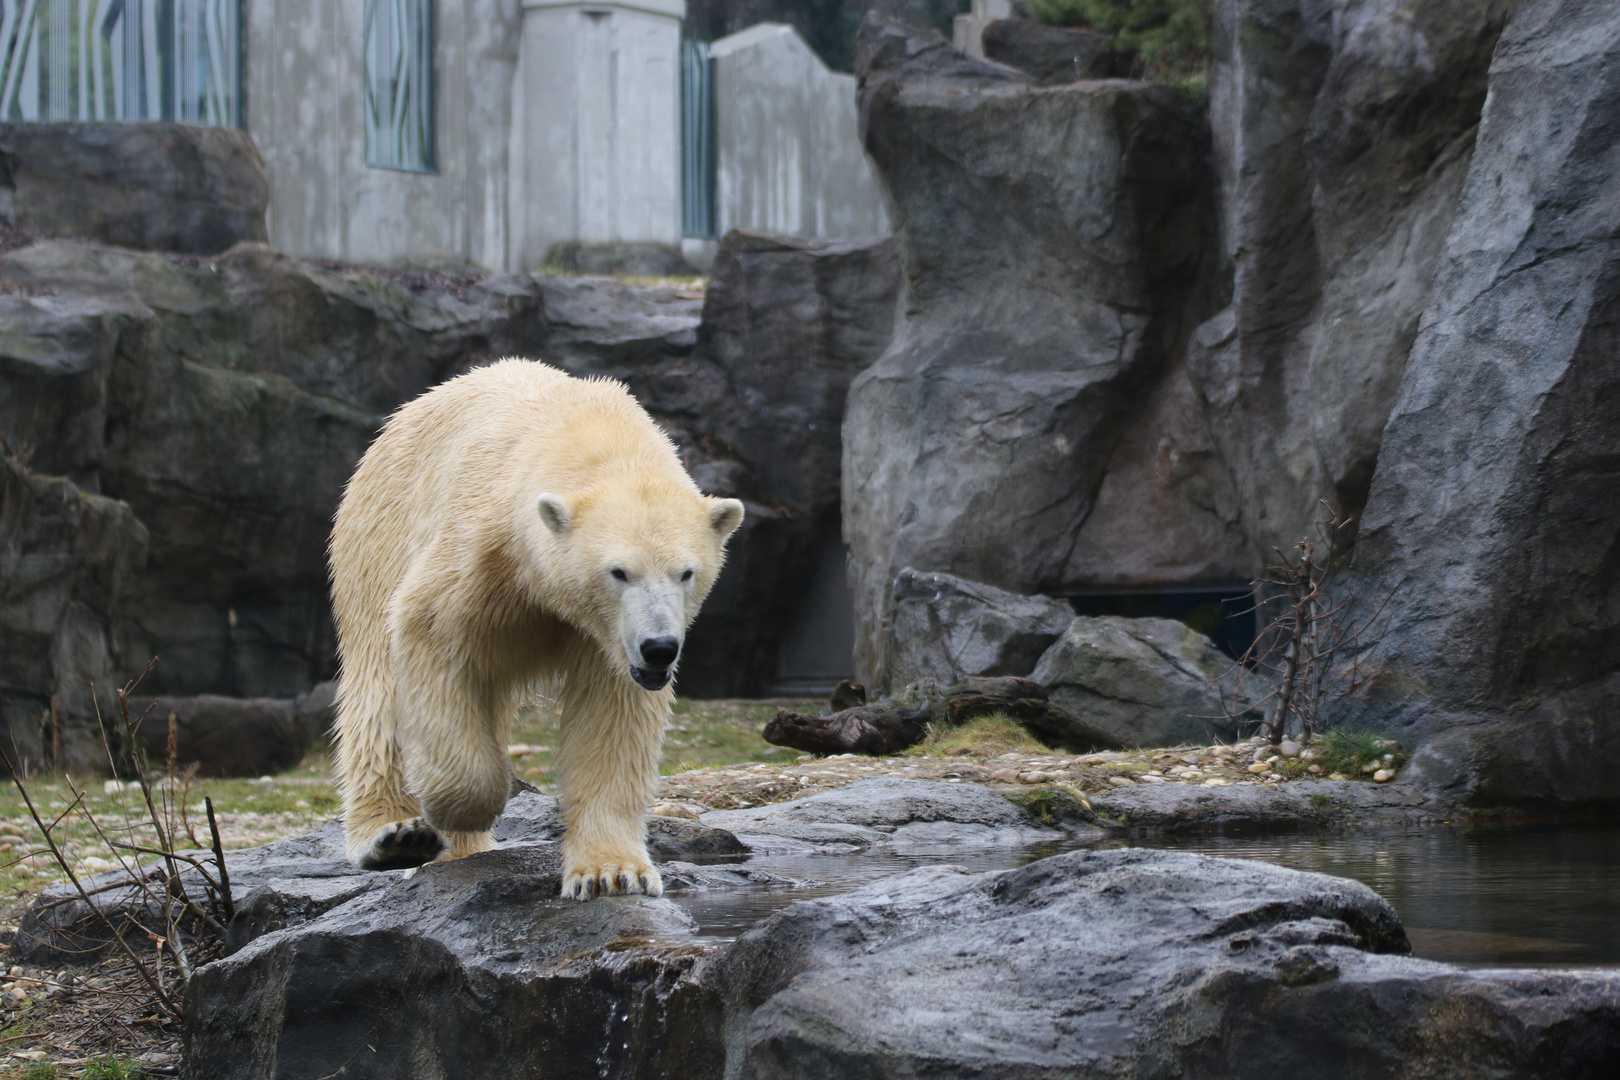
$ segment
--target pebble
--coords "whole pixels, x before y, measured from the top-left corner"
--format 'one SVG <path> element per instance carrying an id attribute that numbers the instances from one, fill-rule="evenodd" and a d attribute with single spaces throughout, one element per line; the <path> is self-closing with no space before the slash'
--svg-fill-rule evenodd
<path id="1" fill-rule="evenodd" d="M 1204 781 L 1204 786 L 1209 787 L 1213 787 L 1224 786 L 1227 782 L 1226 780 L 1219 778 L 1211 778 Z"/>
<path id="2" fill-rule="evenodd" d="M 650 811 L 652 815 L 657 816 L 689 819 L 694 820 L 699 819 L 699 812 L 690 805 L 666 802 L 653 805 Z"/>
<path id="3" fill-rule="evenodd" d="M 1116 787 L 1132 786 L 1134 782 L 1130 779 L 1118 776 L 1108 778 L 1107 783 Z"/>
<path id="4" fill-rule="evenodd" d="M 1317 775 L 1323 774 L 1324 770 L 1320 764 L 1310 764 L 1307 769 L 1308 772 Z"/>
<path id="5" fill-rule="evenodd" d="M 1018 779 L 1018 770 L 1014 768 L 1003 768 L 991 773 L 990 779 L 1003 782 L 1012 782 Z"/>
<path id="6" fill-rule="evenodd" d="M 1379 769 L 1373 775 L 1373 781 L 1381 783 L 1391 780 L 1395 776 L 1394 772 L 1388 769 Z"/>
<path id="7" fill-rule="evenodd" d="M 1297 743 L 1291 740 L 1285 739 L 1279 745 L 1277 749 L 1280 756 L 1286 758 L 1295 758 L 1301 753 L 1302 747 Z"/>
<path id="8" fill-rule="evenodd" d="M 1263 762 L 1256 762 L 1247 767 L 1247 771 L 1251 774 L 1260 775 L 1270 771 L 1270 766 Z"/>
<path id="9" fill-rule="evenodd" d="M 1045 771 L 1033 770 L 1018 775 L 1017 779 L 1021 782 L 1027 784 L 1038 784 L 1046 782 L 1053 778 Z"/>
<path id="10" fill-rule="evenodd" d="M 26 835 L 23 829 L 16 825 L 9 823 L 0 824 L 0 835 L 16 837 L 22 837 Z"/>

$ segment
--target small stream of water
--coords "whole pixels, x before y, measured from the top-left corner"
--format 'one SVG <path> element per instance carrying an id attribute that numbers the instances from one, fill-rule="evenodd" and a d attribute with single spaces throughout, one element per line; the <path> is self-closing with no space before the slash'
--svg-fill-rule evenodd
<path id="1" fill-rule="evenodd" d="M 1417 956 L 1470 967 L 1620 967 L 1620 824 L 1513 824 L 1450 828 L 1377 828 L 1343 832 L 1136 838 L 1104 842 L 1107 847 L 1140 846 L 1254 860 L 1360 880 L 1379 892 L 1398 911 Z M 957 864 L 974 871 L 1005 869 L 1085 844 L 961 852 L 946 848 L 870 854 L 757 857 L 750 864 L 821 885 L 798 889 L 704 893 L 678 898 L 698 923 L 701 938 L 727 941 L 793 900 L 847 892 L 875 878 L 927 865 Z"/>

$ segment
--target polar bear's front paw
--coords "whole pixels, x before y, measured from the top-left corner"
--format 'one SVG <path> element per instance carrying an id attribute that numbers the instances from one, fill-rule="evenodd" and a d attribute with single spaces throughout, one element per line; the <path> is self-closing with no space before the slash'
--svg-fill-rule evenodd
<path id="1" fill-rule="evenodd" d="M 643 858 L 626 859 L 617 862 L 588 859 L 569 860 L 565 867 L 561 895 L 565 898 L 588 900 L 601 895 L 638 894 L 661 897 L 663 888 L 660 876 L 655 868 Z"/>
<path id="2" fill-rule="evenodd" d="M 444 848 L 444 839 L 423 817 L 390 823 L 382 828 L 372 840 L 369 847 L 359 860 L 360 869 L 376 871 L 413 868 L 432 861 L 440 856 Z"/>

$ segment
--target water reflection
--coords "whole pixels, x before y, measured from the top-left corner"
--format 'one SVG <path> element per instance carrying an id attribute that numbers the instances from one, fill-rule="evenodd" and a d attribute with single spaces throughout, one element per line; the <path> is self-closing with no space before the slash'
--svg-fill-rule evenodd
<path id="1" fill-rule="evenodd" d="M 1104 845 L 1154 847 L 1257 860 L 1298 869 L 1359 879 L 1381 893 L 1402 917 L 1417 956 L 1468 966 L 1549 967 L 1620 966 L 1620 828 L 1610 825 L 1512 825 L 1441 829 L 1434 828 L 1368 829 L 1355 832 L 1136 838 Z M 1037 848 L 955 851 L 945 848 L 881 854 L 757 858 L 752 863 L 789 877 L 819 880 L 813 887 L 744 893 L 705 893 L 678 898 L 698 922 L 703 938 L 727 941 L 793 900 L 848 891 L 877 877 L 926 865 L 957 864 L 974 871 L 1001 869 L 1042 858 L 1076 845 L 1048 845 Z"/>

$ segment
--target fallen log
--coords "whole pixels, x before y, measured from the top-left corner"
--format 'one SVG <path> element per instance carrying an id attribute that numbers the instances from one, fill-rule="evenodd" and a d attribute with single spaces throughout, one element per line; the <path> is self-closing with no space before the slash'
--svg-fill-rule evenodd
<path id="1" fill-rule="evenodd" d="M 819 716 L 782 710 L 764 728 L 763 739 L 775 745 L 826 755 L 848 753 L 878 756 L 896 753 L 923 740 L 931 725 L 957 726 L 979 717 L 1001 712 L 1029 726 L 1050 726 L 1055 707 L 1049 704 L 1045 687 L 1031 679 L 1011 677 L 978 677 L 941 689 L 921 689 L 912 696 L 869 704 L 849 704 L 864 701 L 863 689 L 845 680 L 833 694 L 831 712 Z"/>

